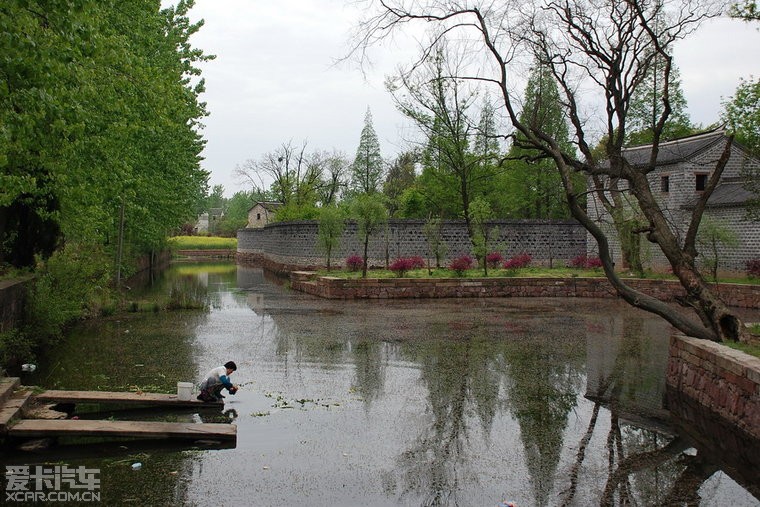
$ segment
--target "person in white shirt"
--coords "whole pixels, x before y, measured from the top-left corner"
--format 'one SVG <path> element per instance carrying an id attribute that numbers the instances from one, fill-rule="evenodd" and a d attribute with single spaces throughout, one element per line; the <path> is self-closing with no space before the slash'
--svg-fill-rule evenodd
<path id="1" fill-rule="evenodd" d="M 196 399 L 206 402 L 220 401 L 225 398 L 221 393 L 222 389 L 227 388 L 228 392 L 234 395 L 240 387 L 236 384 L 232 384 L 229 377 L 238 368 L 233 361 L 229 361 L 223 365 L 215 368 L 210 371 L 200 385 L 200 392 Z"/>

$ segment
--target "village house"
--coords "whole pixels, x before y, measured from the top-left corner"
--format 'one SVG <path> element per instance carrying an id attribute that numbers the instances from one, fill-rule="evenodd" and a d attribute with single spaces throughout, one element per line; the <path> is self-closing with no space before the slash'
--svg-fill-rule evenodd
<path id="1" fill-rule="evenodd" d="M 215 232 L 216 228 L 216 223 L 224 217 L 224 213 L 222 208 L 211 208 L 208 212 L 202 213 L 199 217 L 195 229 L 195 233 L 199 233 L 202 234 Z"/>
<path id="2" fill-rule="evenodd" d="M 278 202 L 260 201 L 254 204 L 248 211 L 248 219 L 247 228 L 261 228 L 263 227 L 272 221 L 276 210 L 283 206 L 283 204 Z"/>
<path id="3" fill-rule="evenodd" d="M 748 206 L 757 196 L 746 188 L 747 178 L 756 177 L 760 168 L 760 161 L 738 143 L 733 142 L 730 157 L 719 182 L 709 199 L 702 219 L 700 231 L 704 233 L 709 228 L 722 234 L 712 236 L 732 239 L 716 241 L 718 265 L 720 271 L 744 272 L 748 260 L 760 258 L 760 223 L 747 214 Z M 649 176 L 650 186 L 672 227 L 679 237 L 684 237 L 696 201 L 705 188 L 728 141 L 725 131 L 720 129 L 667 142 L 660 143 L 656 169 Z M 591 193 L 588 206 L 590 215 L 602 224 L 609 236 L 614 259 L 618 261 L 622 258 L 618 242 L 610 218 Z M 667 270 L 670 265 L 656 246 L 643 239 L 642 244 L 642 256 L 645 266 L 660 271 Z M 650 158 L 652 145 L 645 145 L 625 149 L 623 154 L 633 166 L 643 166 Z M 707 245 L 710 239 L 703 234 L 699 249 L 701 262 L 713 257 L 712 246 Z M 589 250 L 595 250 L 596 242 L 589 236 Z"/>

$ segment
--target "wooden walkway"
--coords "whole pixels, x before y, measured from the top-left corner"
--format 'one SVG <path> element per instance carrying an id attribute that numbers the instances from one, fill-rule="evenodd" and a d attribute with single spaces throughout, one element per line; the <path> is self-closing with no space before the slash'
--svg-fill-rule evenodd
<path id="1" fill-rule="evenodd" d="M 34 394 L 33 398 L 40 401 L 54 403 L 86 403 L 136 405 L 144 405 L 160 407 L 167 407 L 220 408 L 224 406 L 223 402 L 203 402 L 194 398 L 190 400 L 179 400 L 176 394 L 124 392 L 89 391 L 48 390 Z"/>
<path id="2" fill-rule="evenodd" d="M 139 421 L 61 420 L 45 420 L 25 419 L 17 422 L 6 431 L 8 435 L 14 437 L 73 436 L 119 437 L 142 438 L 208 440 L 236 440 L 236 425 L 230 424 L 202 423 L 183 423 Z"/>
<path id="3" fill-rule="evenodd" d="M 76 391 L 51 390 L 36 392 L 31 388 L 21 386 L 18 378 L 0 378 L 0 437 L 5 436 L 25 438 L 51 436 L 113 437 L 147 439 L 221 440 L 226 441 L 235 441 L 237 426 L 232 424 L 97 420 L 47 419 L 28 418 L 27 408 L 29 404 L 36 401 L 46 403 L 72 403 L 103 404 L 153 407 L 164 410 L 174 408 L 219 409 L 223 407 L 223 402 L 206 403 L 196 400 L 178 400 L 176 394 L 124 392 Z"/>

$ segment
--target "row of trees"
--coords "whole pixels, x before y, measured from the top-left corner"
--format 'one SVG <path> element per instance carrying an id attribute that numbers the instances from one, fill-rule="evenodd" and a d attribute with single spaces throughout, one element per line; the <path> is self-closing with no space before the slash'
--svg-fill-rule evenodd
<path id="1" fill-rule="evenodd" d="M 159 248 L 169 232 L 188 220 L 206 191 L 208 175 L 199 165 L 203 141 L 199 133 L 206 106 L 198 99 L 205 86 L 195 65 L 210 58 L 190 45 L 189 39 L 202 25 L 189 23 L 187 14 L 194 1 L 180 0 L 175 7 L 161 8 L 158 0 L 146 2 L 8 0 L 0 5 L 0 158 L 0 263 L 18 267 L 33 266 L 37 253 L 45 257 L 64 245 L 83 244 L 108 252 L 115 260 L 119 249 L 123 258 Z"/>

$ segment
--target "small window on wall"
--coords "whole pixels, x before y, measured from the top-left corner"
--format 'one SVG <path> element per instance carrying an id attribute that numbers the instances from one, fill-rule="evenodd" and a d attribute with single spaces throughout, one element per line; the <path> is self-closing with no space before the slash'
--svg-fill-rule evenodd
<path id="1" fill-rule="evenodd" d="M 669 193 L 669 176 L 665 175 L 666 176 L 661 176 L 661 192 L 664 193 Z"/>
<path id="2" fill-rule="evenodd" d="M 257 218 L 255 219 L 260 220 L 261 220 L 261 214 L 259 213 L 257 213 Z"/>
<path id="3" fill-rule="evenodd" d="M 695 190 L 699 192 L 704 191 L 706 187 L 707 181 L 707 174 L 696 174 L 695 177 Z"/>

